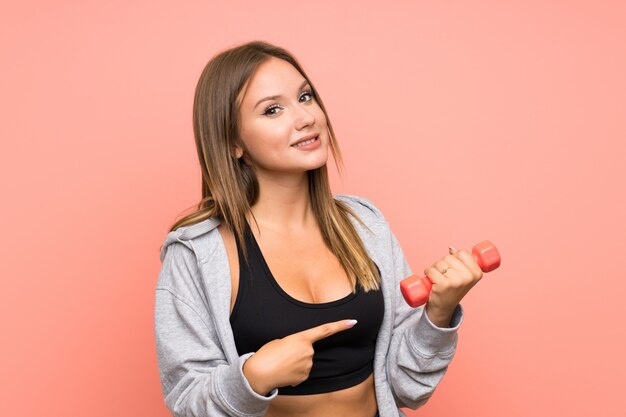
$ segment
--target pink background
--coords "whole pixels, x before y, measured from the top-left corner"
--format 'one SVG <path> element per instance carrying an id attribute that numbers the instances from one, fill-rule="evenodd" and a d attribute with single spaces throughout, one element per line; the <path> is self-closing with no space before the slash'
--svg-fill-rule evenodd
<path id="1" fill-rule="evenodd" d="M 463 300 L 467 316 L 460 330 L 457 356 L 430 402 L 410 416 L 623 416 L 623 380 L 626 373 L 625 277 L 626 205 L 626 6 L 620 1 L 441 1 L 419 2 L 337 1 L 290 2 L 122 1 L 34 1 L 3 4 L 0 11 L 2 150 L 0 157 L 2 195 L 2 288 L 0 297 L 2 416 L 169 416 L 161 394 L 153 334 L 154 289 L 160 265 L 157 251 L 176 216 L 199 200 L 200 186 L 191 122 L 193 91 L 203 66 L 220 50 L 258 38 L 286 47 L 300 59 L 324 99 L 347 162 L 343 180 L 333 171 L 333 192 L 363 195 L 380 206 L 399 238 L 415 273 L 446 253 L 448 244 L 469 249 L 480 240 L 492 239 L 504 256 L 501 268 L 489 274 Z"/>

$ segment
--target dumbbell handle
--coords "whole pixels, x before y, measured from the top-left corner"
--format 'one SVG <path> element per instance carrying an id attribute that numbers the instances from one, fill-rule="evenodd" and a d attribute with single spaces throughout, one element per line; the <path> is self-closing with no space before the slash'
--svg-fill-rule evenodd
<path id="1" fill-rule="evenodd" d="M 417 307 L 426 303 L 428 299 L 432 286 L 431 280 L 427 277 L 421 277 L 413 275 L 400 281 L 400 288 L 405 301 L 412 307 Z M 472 250 L 472 254 L 483 272 L 488 272 L 493 270 L 500 266 L 501 259 L 498 250 L 491 242 L 486 240 L 474 246 Z"/>

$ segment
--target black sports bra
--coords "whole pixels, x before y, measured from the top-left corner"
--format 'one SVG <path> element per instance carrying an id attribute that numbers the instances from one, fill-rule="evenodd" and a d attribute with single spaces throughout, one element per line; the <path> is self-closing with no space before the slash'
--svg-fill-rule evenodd
<path id="1" fill-rule="evenodd" d="M 240 272 L 238 293 L 230 319 L 238 354 L 242 355 L 249 352 L 255 352 L 267 342 L 326 323 L 346 319 L 355 319 L 359 322 L 352 328 L 335 334 L 314 343 L 313 365 L 308 379 L 296 386 L 277 387 L 280 395 L 296 395 L 315 394 L 334 391 L 354 386 L 365 380 L 373 372 L 373 362 L 376 340 L 384 313 L 384 301 L 380 290 L 365 293 L 357 283 L 357 292 L 334 301 L 322 303 L 306 303 L 293 298 L 278 285 L 267 265 L 250 227 L 246 223 L 245 239 L 250 265 L 249 270 L 243 257 L 239 241 L 236 237 Z"/>

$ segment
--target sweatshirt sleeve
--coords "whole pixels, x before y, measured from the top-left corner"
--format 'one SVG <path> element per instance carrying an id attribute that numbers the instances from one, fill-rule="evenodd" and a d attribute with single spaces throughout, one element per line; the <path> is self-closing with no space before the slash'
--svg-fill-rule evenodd
<path id="1" fill-rule="evenodd" d="M 457 343 L 457 332 L 463 319 L 463 309 L 459 303 L 453 314 L 449 328 L 440 328 L 432 323 L 425 312 L 424 305 L 414 309 L 408 305 L 403 298 L 399 287 L 400 281 L 412 274 L 399 243 L 393 232 L 389 228 L 389 237 L 391 241 L 394 284 L 395 312 L 392 336 L 387 361 L 387 374 L 397 406 L 416 409 L 427 402 L 442 379 L 454 355 Z"/>
<path id="2" fill-rule="evenodd" d="M 216 330 L 207 308 L 201 308 L 204 304 L 199 296 L 193 292 L 201 278 L 193 252 L 181 243 L 173 243 L 168 248 L 162 265 L 156 290 L 155 305 L 155 336 L 158 362 L 162 389 L 166 405 L 175 417 L 236 416 L 240 417 L 261 416 L 265 414 L 270 402 L 277 394 L 276 388 L 265 397 L 253 391 L 242 371 L 243 364 L 254 353 L 248 353 L 239 357 L 234 363 L 228 363 L 222 350 Z"/>

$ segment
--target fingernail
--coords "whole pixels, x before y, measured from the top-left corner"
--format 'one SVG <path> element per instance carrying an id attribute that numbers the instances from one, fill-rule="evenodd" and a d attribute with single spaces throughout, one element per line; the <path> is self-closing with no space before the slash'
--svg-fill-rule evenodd
<path id="1" fill-rule="evenodd" d="M 353 327 L 357 322 L 357 320 L 350 320 L 345 323 L 346 325 L 346 327 Z"/>
<path id="2" fill-rule="evenodd" d="M 449 246 L 449 253 L 452 254 L 458 251 L 457 250 L 457 249 L 452 246 Z"/>

